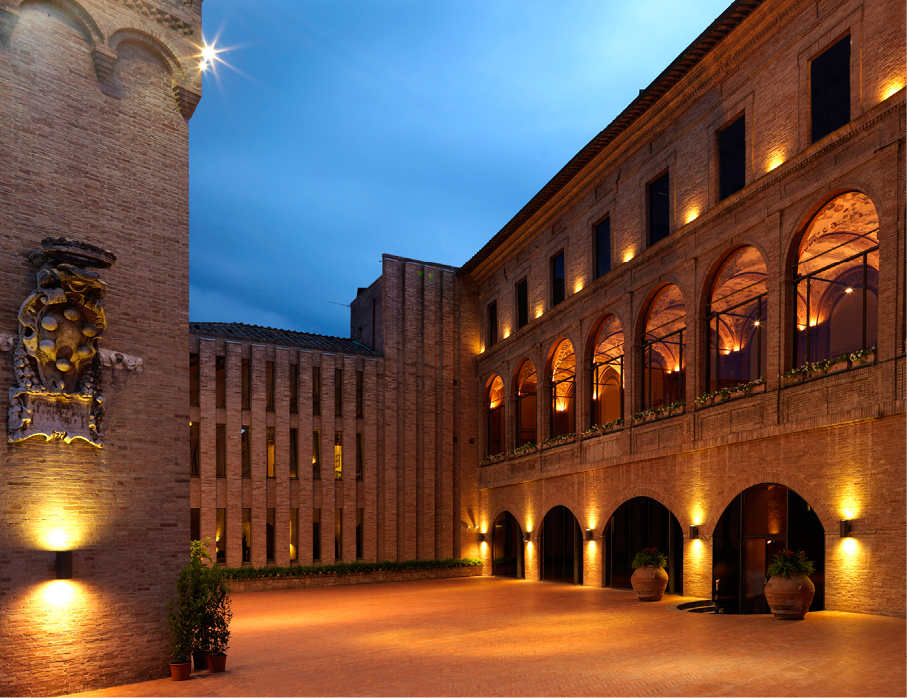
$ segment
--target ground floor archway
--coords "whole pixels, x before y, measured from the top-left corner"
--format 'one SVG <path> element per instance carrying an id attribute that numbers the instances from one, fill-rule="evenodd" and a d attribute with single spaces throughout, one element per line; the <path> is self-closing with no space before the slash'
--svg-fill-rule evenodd
<path id="1" fill-rule="evenodd" d="M 713 534 L 713 555 L 712 594 L 720 613 L 756 614 L 769 612 L 764 593 L 767 568 L 774 554 L 784 549 L 801 550 L 815 563 L 816 572 L 810 577 L 817 589 L 809 610 L 815 611 L 824 609 L 825 573 L 825 535 L 820 520 L 809 504 L 795 492 L 783 485 L 767 483 L 748 488 L 733 499 L 720 518 Z"/>
<path id="2" fill-rule="evenodd" d="M 665 553 L 668 559 L 667 571 L 669 579 L 667 593 L 682 594 L 683 570 L 683 533 L 677 518 L 662 504 L 653 498 L 643 496 L 633 498 L 619 506 L 605 526 L 603 552 L 604 586 L 631 589 L 630 578 L 632 574 L 631 562 L 636 553 L 647 547 L 654 547 Z"/>
<path id="3" fill-rule="evenodd" d="M 493 525 L 492 532 L 492 575 L 499 576 L 521 578 L 525 578 L 523 535 L 521 527 L 513 515 L 506 511 L 498 515 Z"/>
<path id="4" fill-rule="evenodd" d="M 579 584 L 583 583 L 583 535 L 577 520 L 570 510 L 564 506 L 555 506 L 545 515 L 540 532 L 540 576 L 541 580 Z"/>

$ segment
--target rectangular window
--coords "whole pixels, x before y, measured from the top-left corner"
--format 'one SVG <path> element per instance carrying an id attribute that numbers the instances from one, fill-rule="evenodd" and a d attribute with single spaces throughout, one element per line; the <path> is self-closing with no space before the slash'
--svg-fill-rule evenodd
<path id="1" fill-rule="evenodd" d="M 565 262 L 564 253 L 562 252 L 551 259 L 551 277 L 552 299 L 552 305 L 557 305 L 565 299 L 566 295 Z"/>
<path id="2" fill-rule="evenodd" d="M 356 418 L 363 418 L 364 414 L 364 376 L 362 371 L 357 371 L 356 376 Z"/>
<path id="3" fill-rule="evenodd" d="M 611 243 L 610 216 L 597 225 L 595 229 L 595 262 L 594 277 L 596 280 L 611 270 Z"/>
<path id="4" fill-rule="evenodd" d="M 273 563 L 275 559 L 275 508 L 267 508 L 266 535 L 266 562 Z"/>
<path id="5" fill-rule="evenodd" d="M 361 560 L 364 556 L 363 549 L 363 525 L 364 517 L 362 508 L 357 508 L 356 521 L 356 558 Z"/>
<path id="6" fill-rule="evenodd" d="M 313 551 L 313 559 L 317 561 L 321 559 L 321 508 L 314 508 L 313 511 L 312 547 Z"/>
<path id="7" fill-rule="evenodd" d="M 321 465 L 320 461 L 321 443 L 321 436 L 320 431 L 313 431 L 313 452 L 312 456 L 313 476 L 313 480 L 321 480 Z"/>
<path id="8" fill-rule="evenodd" d="M 298 364 L 289 364 L 289 407 L 292 414 L 298 413 Z"/>
<path id="9" fill-rule="evenodd" d="M 848 35 L 827 49 L 811 61 L 810 68 L 811 109 L 811 142 L 816 142 L 849 122 L 851 94 L 850 78 L 851 39 Z"/>
<path id="10" fill-rule="evenodd" d="M 249 359 L 242 359 L 241 366 L 241 409 L 247 410 L 251 408 L 251 363 Z"/>
<path id="11" fill-rule="evenodd" d="M 247 508 L 243 508 L 242 513 L 242 563 L 251 563 L 251 548 L 252 542 L 251 519 L 251 509 Z"/>
<path id="12" fill-rule="evenodd" d="M 746 151 L 745 140 L 745 116 L 741 116 L 718 132 L 719 166 L 719 195 L 721 201 L 744 188 L 745 184 Z"/>
<path id="13" fill-rule="evenodd" d="M 335 416 L 342 416 L 343 412 L 343 369 L 335 369 L 334 384 L 335 412 Z"/>
<path id="14" fill-rule="evenodd" d="M 289 545 L 290 549 L 290 559 L 292 563 L 298 561 L 298 509 L 292 508 L 294 509 L 290 509 L 290 541 Z"/>
<path id="15" fill-rule="evenodd" d="M 216 508 L 216 533 L 215 537 L 216 557 L 216 562 L 222 564 L 226 564 L 226 547 L 227 543 L 226 530 L 226 509 L 222 508 Z"/>
<path id="16" fill-rule="evenodd" d="M 343 517 L 343 509 L 335 509 L 335 559 L 339 561 L 343 559 L 342 523 Z"/>
<path id="17" fill-rule="evenodd" d="M 321 416 L 321 372 L 319 366 L 313 366 L 312 383 L 312 403 L 313 415 L 317 416 Z"/>
<path id="18" fill-rule="evenodd" d="M 189 404 L 193 406 L 199 405 L 199 353 L 190 353 L 189 372 Z"/>
<path id="19" fill-rule="evenodd" d="M 198 477 L 200 474 L 200 427 L 199 423 L 190 422 L 190 476 Z"/>
<path id="20" fill-rule="evenodd" d="M 669 173 L 666 173 L 648 185 L 648 213 L 649 245 L 653 245 L 668 236 L 670 232 L 670 210 Z"/>
<path id="21" fill-rule="evenodd" d="M 216 407 L 221 408 L 225 407 L 225 356 L 215 356 L 215 377 L 216 399 Z"/>
<path id="22" fill-rule="evenodd" d="M 244 425 L 241 429 L 241 442 L 242 464 L 242 478 L 251 478 L 251 444 L 250 427 Z"/>
<path id="23" fill-rule="evenodd" d="M 498 328 L 497 305 L 496 301 L 488 305 L 487 310 L 488 331 L 487 332 L 487 345 L 489 348 L 495 345 L 498 340 Z"/>
<path id="24" fill-rule="evenodd" d="M 363 433 L 356 433 L 356 480 L 359 481 L 363 480 L 363 470 L 364 450 Z"/>
<path id="25" fill-rule="evenodd" d="M 266 438 L 267 478 L 275 478 L 275 427 L 266 427 Z"/>
<path id="26" fill-rule="evenodd" d="M 335 480 L 342 480 L 342 447 L 341 443 L 342 439 L 342 432 L 335 432 L 334 457 Z"/>
<path id="27" fill-rule="evenodd" d="M 226 476 L 226 425 L 216 425 L 216 477 L 222 478 Z"/>
<path id="28" fill-rule="evenodd" d="M 524 279 L 516 284 L 517 308 L 517 323 L 519 329 L 529 323 L 529 307 L 528 284 L 528 279 Z"/>
<path id="29" fill-rule="evenodd" d="M 275 379 L 274 370 L 275 372 L 274 362 L 270 361 L 266 361 L 266 410 L 272 412 L 275 410 Z"/>
<path id="30" fill-rule="evenodd" d="M 190 540 L 200 540 L 201 533 L 200 532 L 200 508 L 190 508 Z"/>
<path id="31" fill-rule="evenodd" d="M 298 429 L 290 429 L 289 460 L 290 478 L 298 478 Z"/>

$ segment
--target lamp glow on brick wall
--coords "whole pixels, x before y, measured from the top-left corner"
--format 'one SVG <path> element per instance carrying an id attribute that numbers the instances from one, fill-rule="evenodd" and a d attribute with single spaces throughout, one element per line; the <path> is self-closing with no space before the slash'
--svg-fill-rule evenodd
<path id="1" fill-rule="evenodd" d="M 839 533 L 841 538 L 847 538 L 851 537 L 852 525 L 852 520 L 840 520 L 839 525 Z"/>

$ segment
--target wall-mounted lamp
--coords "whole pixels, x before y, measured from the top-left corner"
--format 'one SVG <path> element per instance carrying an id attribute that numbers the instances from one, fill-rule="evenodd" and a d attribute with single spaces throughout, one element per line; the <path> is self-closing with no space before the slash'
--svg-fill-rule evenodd
<path id="1" fill-rule="evenodd" d="M 479 543 L 486 542 L 486 534 L 483 532 L 479 532 L 477 535 L 477 539 Z"/>
<path id="2" fill-rule="evenodd" d="M 524 543 L 528 543 L 531 542 L 531 535 L 528 531 L 523 534 L 523 539 Z"/>
<path id="3" fill-rule="evenodd" d="M 591 529 L 586 529 L 585 532 L 585 540 L 588 541 L 592 541 L 593 539 L 593 530 Z"/>
<path id="4" fill-rule="evenodd" d="M 72 569 L 73 551 L 56 551 L 56 579 L 72 579 Z"/>
<path id="5" fill-rule="evenodd" d="M 690 540 L 696 540 L 700 538 L 699 529 L 699 524 L 691 524 L 689 531 L 689 536 Z"/>
<path id="6" fill-rule="evenodd" d="M 852 520 L 840 520 L 839 525 L 839 532 L 841 538 L 846 538 L 851 537 L 852 524 Z"/>

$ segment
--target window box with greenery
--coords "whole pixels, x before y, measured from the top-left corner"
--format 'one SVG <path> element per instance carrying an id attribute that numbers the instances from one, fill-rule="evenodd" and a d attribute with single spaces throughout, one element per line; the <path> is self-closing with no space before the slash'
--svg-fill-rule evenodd
<path id="1" fill-rule="evenodd" d="M 642 423 L 649 422 L 683 413 L 685 405 L 684 401 L 676 401 L 667 405 L 640 411 L 633 415 L 633 421 Z"/>
<path id="2" fill-rule="evenodd" d="M 484 466 L 496 463 L 504 460 L 506 456 L 506 453 L 502 452 L 487 456 L 481 459 L 479 463 L 480 466 Z"/>
<path id="3" fill-rule="evenodd" d="M 569 433 L 551 437 L 543 441 L 541 445 L 543 450 L 549 449 L 575 441 L 575 433 Z"/>
<path id="4" fill-rule="evenodd" d="M 843 354 L 833 359 L 826 359 L 796 367 L 780 375 L 785 387 L 799 383 L 809 379 L 854 368 L 867 366 L 875 362 L 876 354 L 876 346 L 852 352 Z"/>
<path id="5" fill-rule="evenodd" d="M 665 569 L 667 565 L 667 557 L 656 548 L 646 548 L 636 553 L 630 565 L 634 570 L 631 578 L 631 586 L 636 593 L 640 601 L 658 601 L 663 597 L 668 581 L 668 575 Z"/>
<path id="6" fill-rule="evenodd" d="M 770 578 L 765 587 L 765 596 L 770 609 L 775 617 L 782 620 L 800 620 L 805 617 L 815 593 L 815 586 L 808 576 L 815 572 L 814 563 L 808 559 L 803 551 L 782 550 L 774 555 L 767 571 Z"/>
<path id="7" fill-rule="evenodd" d="M 706 394 L 696 398 L 695 403 L 697 408 L 702 408 L 765 392 L 767 381 L 765 378 L 759 378 L 752 381 L 727 388 L 723 388 L 715 392 Z"/>
<path id="8" fill-rule="evenodd" d="M 584 438 L 587 438 L 609 433 L 621 428 L 623 421 L 622 417 L 602 424 L 594 425 L 582 432 Z"/>
<path id="9" fill-rule="evenodd" d="M 539 449 L 535 442 L 530 442 L 522 445 L 507 452 L 506 456 L 515 458 L 534 453 Z"/>

